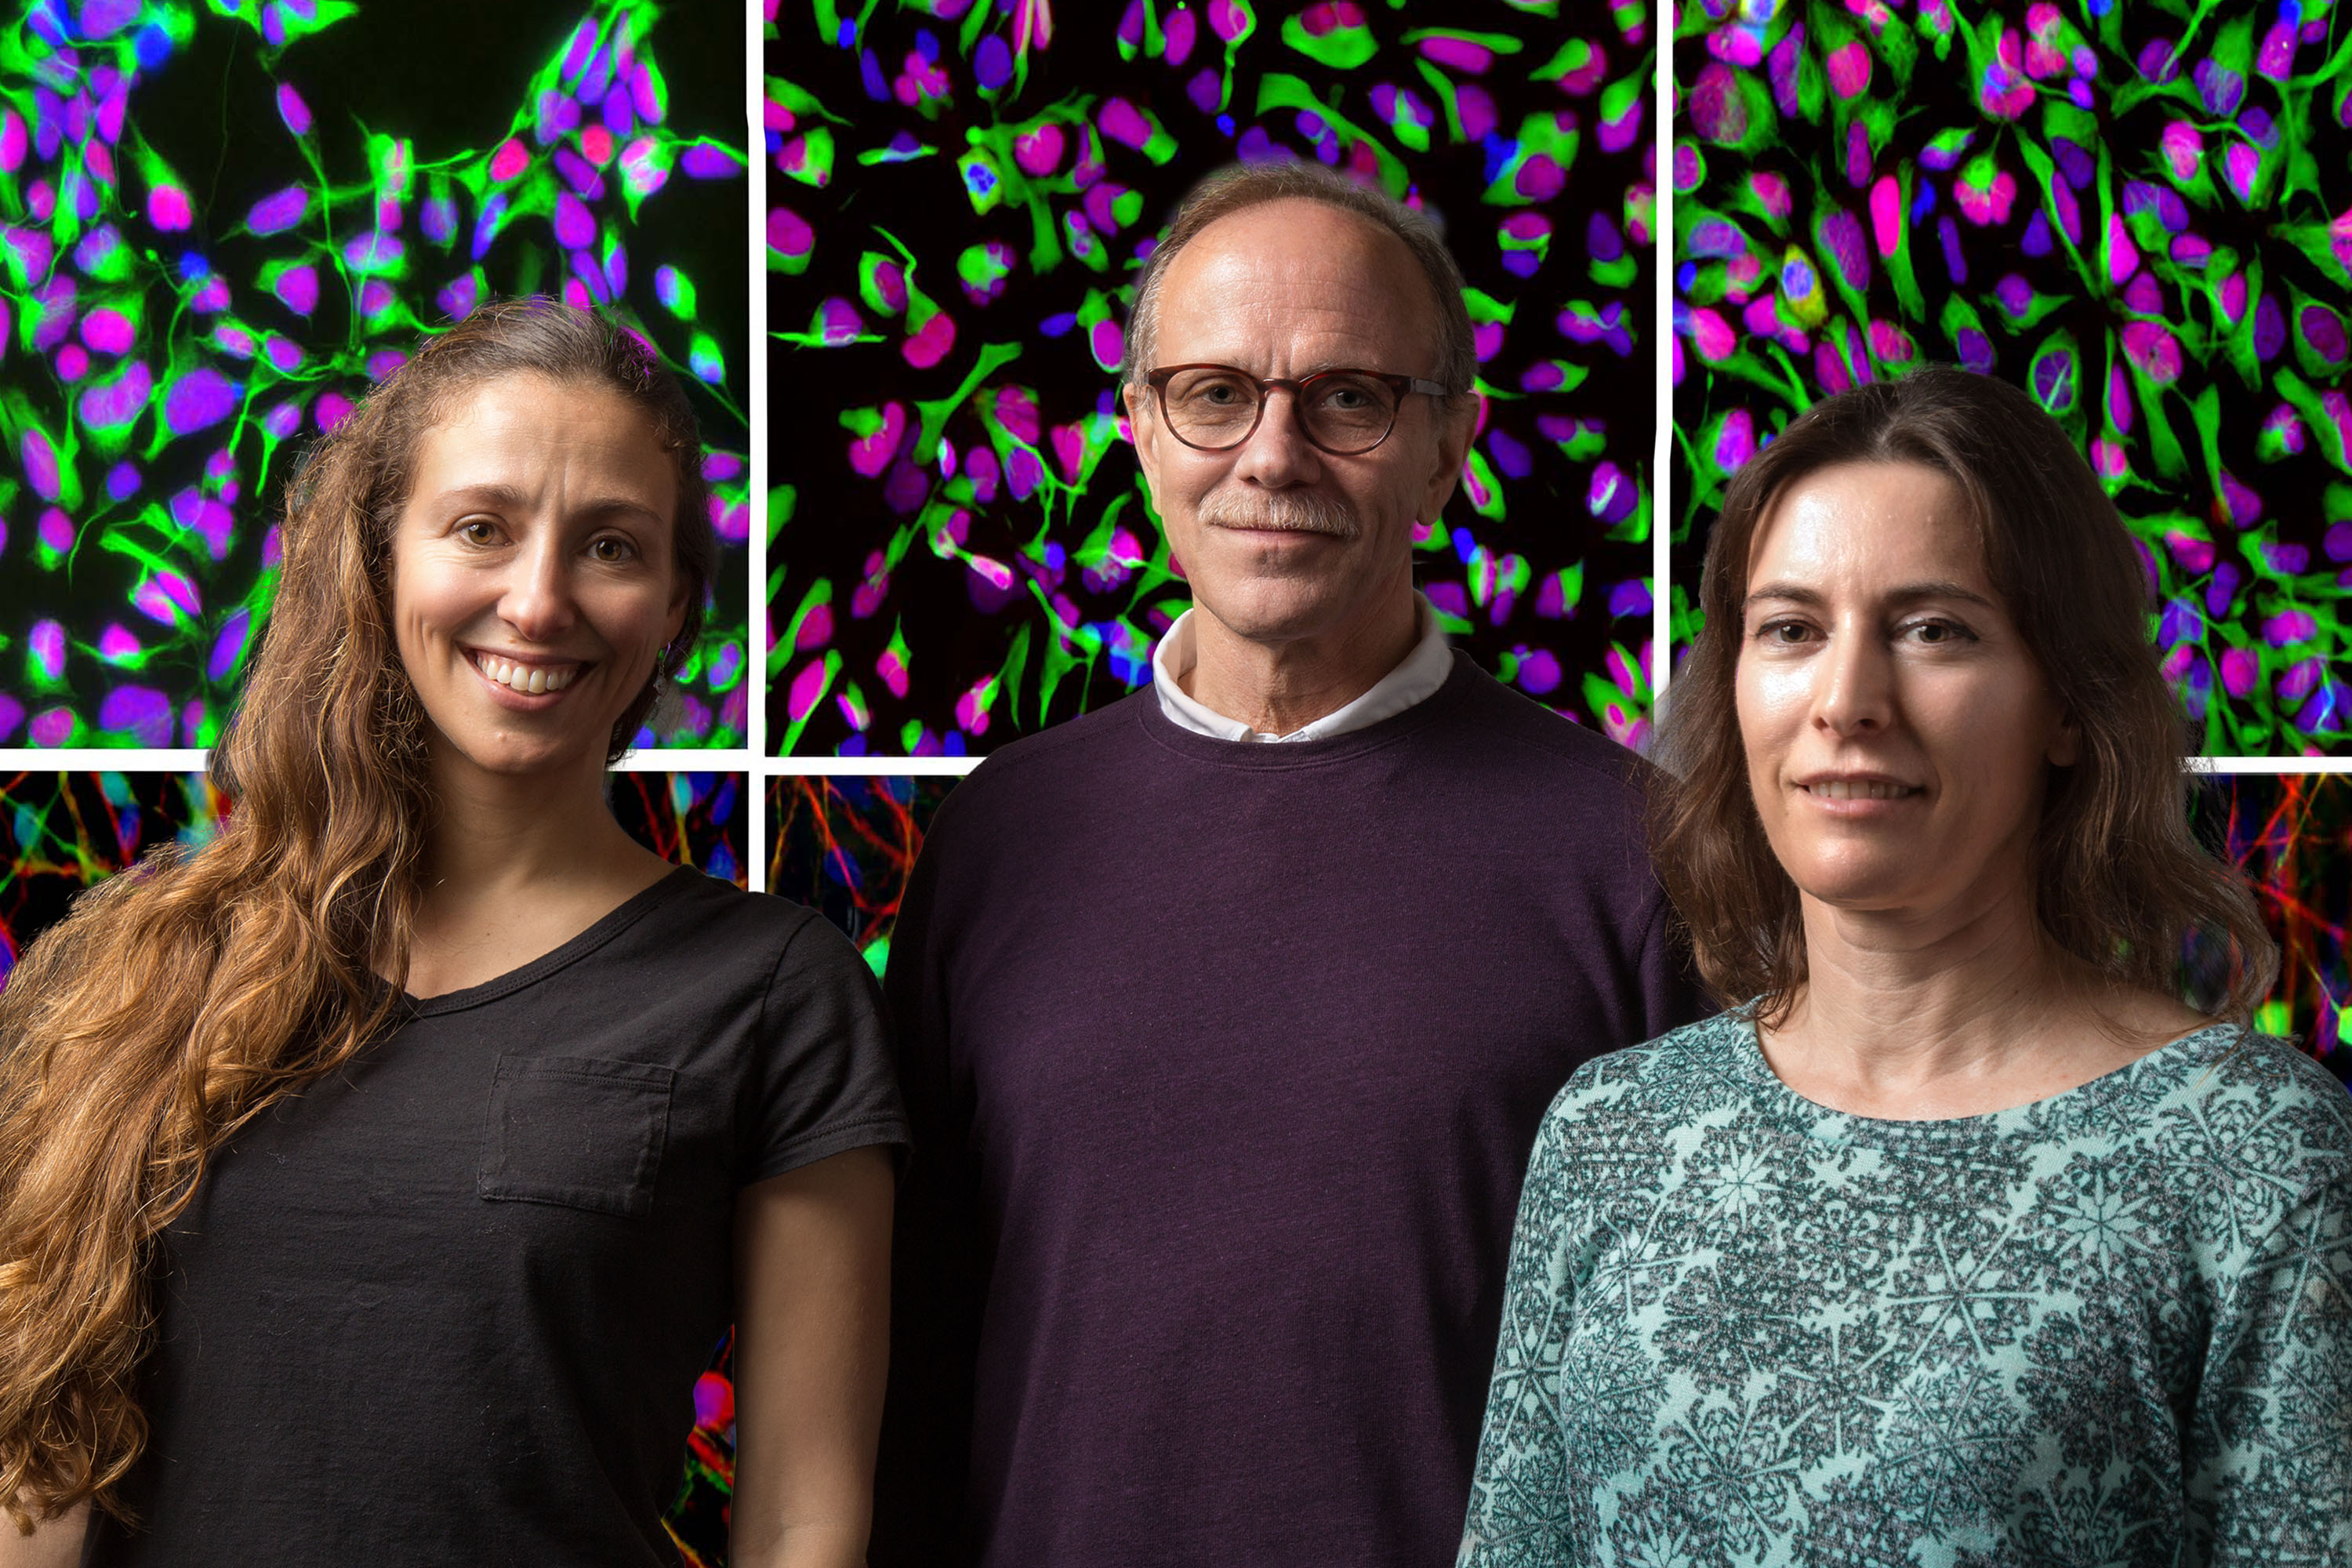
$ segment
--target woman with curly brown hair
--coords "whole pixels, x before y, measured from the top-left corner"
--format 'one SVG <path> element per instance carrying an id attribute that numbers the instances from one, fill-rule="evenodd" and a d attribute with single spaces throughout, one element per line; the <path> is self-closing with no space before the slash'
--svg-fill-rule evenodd
<path id="1" fill-rule="evenodd" d="M 869 978 L 854 950 L 811 912 L 668 865 L 628 838 L 605 806 L 604 779 L 694 643 L 715 555 L 693 411 L 640 341 L 587 312 L 526 300 L 487 307 L 425 344 L 321 443 L 290 489 L 278 593 L 244 701 L 214 762 L 236 806 L 218 838 L 193 855 L 162 854 L 84 897 L 0 993 L 0 1498 L 19 1529 L 0 1531 L 0 1563 L 676 1563 L 659 1516 L 677 1488 L 697 1373 L 730 1320 L 738 1323 L 737 1563 L 861 1562 L 880 1398 L 892 1167 L 881 1146 L 904 1141 Z"/>
<path id="2" fill-rule="evenodd" d="M 2276 962 L 2245 889 L 2190 836 L 2180 719 L 2148 645 L 2145 573 L 2110 501 L 2058 426 L 2021 392 L 1988 377 L 1937 369 L 1836 396 L 1808 411 L 1737 474 L 1707 548 L 1704 630 L 1672 692 L 1654 848 L 1706 978 L 1730 1010 L 1580 1070 L 1547 1116 L 1524 1190 L 1464 1564 L 2277 1563 L 2352 1561 L 2352 1099 L 2314 1061 L 2243 1026 Z M 2183 1002 L 2184 943 L 2213 1006 Z"/>

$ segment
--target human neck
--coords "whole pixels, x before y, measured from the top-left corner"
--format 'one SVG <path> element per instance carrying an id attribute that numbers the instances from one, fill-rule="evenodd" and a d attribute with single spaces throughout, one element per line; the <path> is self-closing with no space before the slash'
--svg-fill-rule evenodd
<path id="1" fill-rule="evenodd" d="M 1856 912 L 1803 898 L 1808 977 L 1786 1019 L 1766 1033 L 1765 1050 L 1776 1073 L 1800 1095 L 1838 1110 L 1894 1120 L 1929 1120 L 1980 1114 L 2061 1093 L 2144 1054 L 2107 1025 L 2116 1002 L 2080 963 L 2048 941 L 2035 919 L 2031 889 L 2022 881 L 1963 910 Z M 2139 1023 L 2147 1009 L 2127 1004 L 2122 1022 Z"/>
<path id="2" fill-rule="evenodd" d="M 407 979 L 410 994 L 426 997 L 483 983 L 551 951 L 667 872 L 667 865 L 627 836 L 604 803 L 602 769 L 581 768 L 558 774 L 515 777 L 487 773 L 464 763 L 435 759 L 436 810 L 427 833 Z"/>
<path id="3" fill-rule="evenodd" d="M 1369 608 L 1329 632 L 1281 641 L 1258 641 L 1235 633 L 1198 600 L 1192 620 L 1194 663 L 1179 682 L 1185 694 L 1213 711 L 1247 724 L 1261 734 L 1285 736 L 1340 709 L 1362 695 L 1406 659 L 1420 637 L 1419 612 L 1407 566 Z"/>

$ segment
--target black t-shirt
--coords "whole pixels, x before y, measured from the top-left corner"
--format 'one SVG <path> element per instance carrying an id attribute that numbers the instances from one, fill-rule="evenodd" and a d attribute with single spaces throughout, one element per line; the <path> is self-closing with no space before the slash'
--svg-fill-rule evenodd
<path id="1" fill-rule="evenodd" d="M 196 1199 L 168 1235 L 154 1291 L 161 1334 L 143 1382 L 153 1438 L 122 1492 L 142 1528 L 95 1524 L 84 1562 L 100 1564 L 314 1564 L 677 1563 L 659 1518 L 678 1487 L 696 1379 L 731 1318 L 731 1218 L 738 1189 L 843 1151 L 906 1141 L 869 973 L 850 943 L 813 911 L 681 868 L 547 955 L 485 984 L 415 1004 L 413 1017 L 348 1067 L 269 1108 L 217 1155 Z"/>

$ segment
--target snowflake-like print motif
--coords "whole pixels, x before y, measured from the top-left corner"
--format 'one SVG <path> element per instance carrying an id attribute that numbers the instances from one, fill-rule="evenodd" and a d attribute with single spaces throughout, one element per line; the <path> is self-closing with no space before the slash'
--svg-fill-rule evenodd
<path id="1" fill-rule="evenodd" d="M 2325 1071 L 2281 1042 L 2216 1026 L 2051 1100 L 1951 1122 L 1880 1122 L 1811 1106 L 1772 1077 L 1748 1016 L 1737 1011 L 1599 1061 L 1580 1073 L 1546 1117 L 1522 1198 L 1492 1398 L 1475 1474 L 1461 1568 L 1782 1566 L 1839 1568 L 2081 1563 L 2113 1568 L 2352 1562 L 2352 1100 Z"/>

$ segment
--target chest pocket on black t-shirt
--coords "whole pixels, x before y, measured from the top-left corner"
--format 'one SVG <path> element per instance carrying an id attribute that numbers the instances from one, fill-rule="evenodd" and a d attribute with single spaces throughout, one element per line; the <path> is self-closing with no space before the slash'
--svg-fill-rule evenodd
<path id="1" fill-rule="evenodd" d="M 484 1199 L 547 1203 L 633 1217 L 649 1213 L 666 1140 L 674 1070 L 657 1065 L 603 1058 L 501 1054 L 497 1066 L 477 1181 L 478 1194 Z"/>

